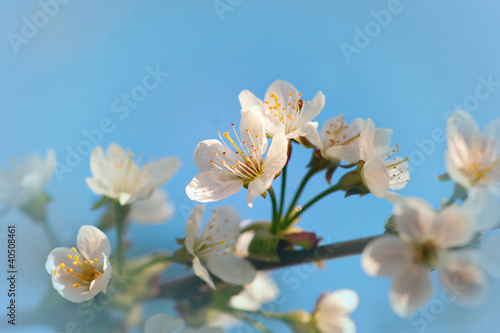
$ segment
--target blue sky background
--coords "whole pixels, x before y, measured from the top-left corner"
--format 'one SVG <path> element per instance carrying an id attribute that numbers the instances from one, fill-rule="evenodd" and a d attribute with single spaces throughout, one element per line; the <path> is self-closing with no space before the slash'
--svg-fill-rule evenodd
<path id="1" fill-rule="evenodd" d="M 393 142 L 412 162 L 412 180 L 400 194 L 423 197 L 437 207 L 442 198 L 451 195 L 452 183 L 438 183 L 434 176 L 443 173 L 445 142 L 441 139 L 447 113 L 465 103 L 481 126 L 500 115 L 500 83 L 484 86 L 484 81 L 500 82 L 500 5 L 494 1 L 444 1 L 418 0 L 349 2 L 345 1 L 220 1 L 231 8 L 219 15 L 212 1 L 67 1 L 22 44 L 12 43 L 13 34 L 23 37 L 23 20 L 40 19 L 41 5 L 36 0 L 21 1 L 3 1 L 0 5 L 0 69 L 0 165 L 5 166 L 12 157 L 19 158 L 31 152 L 54 149 L 61 164 L 68 165 L 68 151 L 86 144 L 83 132 L 98 128 L 103 119 L 110 119 L 113 130 L 103 134 L 100 145 L 115 141 L 146 157 L 176 155 L 184 166 L 166 186 L 177 209 L 176 217 L 166 225 L 145 227 L 133 225 L 130 233 L 134 246 L 129 255 L 141 255 L 157 249 L 175 250 L 174 237 L 183 237 L 187 213 L 194 204 L 186 196 L 185 187 L 197 172 L 191 154 L 199 141 L 216 137 L 216 131 L 228 131 L 231 122 L 239 123 L 238 93 L 247 88 L 261 98 L 269 84 L 276 79 L 289 80 L 309 101 L 319 89 L 326 95 L 326 107 L 316 119 L 321 123 L 343 112 L 349 121 L 357 117 L 372 118 L 377 126 L 394 128 Z M 276 310 L 312 309 L 318 296 L 325 290 L 352 288 L 360 295 L 360 306 L 353 315 L 359 332 L 468 332 L 491 331 L 499 325 L 500 284 L 494 281 L 492 294 L 482 307 L 469 309 L 447 304 L 439 316 L 420 315 L 419 325 L 399 318 L 390 310 L 387 296 L 390 280 L 368 278 L 360 268 L 358 256 L 328 262 L 322 271 L 307 266 L 273 272 L 287 301 L 276 305 Z M 343 199 L 342 194 L 334 194 L 303 215 L 302 227 L 316 232 L 329 243 L 382 233 L 384 221 L 391 212 L 391 204 L 371 196 Z M 83 180 L 91 174 L 85 153 L 70 171 L 54 178 L 46 190 L 55 198 L 49 209 L 49 217 L 65 246 L 73 246 L 79 225 L 96 223 L 99 213 L 88 211 L 95 197 Z M 50 247 L 41 228 L 18 213 L 12 212 L 2 218 L 4 224 L 17 222 L 19 233 L 20 277 L 18 306 L 24 309 L 35 306 L 50 285 L 50 277 L 43 268 Z M 127 114 L 113 112 L 113 102 L 142 83 L 148 67 L 157 68 L 169 75 Z M 266 219 L 270 213 L 270 204 L 261 198 L 255 200 L 253 210 L 246 206 L 246 190 L 225 200 L 207 205 L 207 211 L 224 204 L 238 207 L 243 219 Z M 349 57 L 342 52 L 341 43 L 355 44 L 357 29 L 376 29 L 372 12 L 389 9 L 395 12 L 388 23 L 371 32 L 370 40 Z M 289 190 L 297 186 L 312 152 L 295 147 L 289 173 Z M 303 200 L 326 188 L 324 178 L 317 175 L 305 190 Z M 279 332 L 287 331 L 282 325 L 272 326 Z M 488 97 L 475 98 L 478 89 Z M 4 296 L 5 285 L 0 283 L 0 293 Z M 35 331 L 33 327 L 15 331 Z"/>

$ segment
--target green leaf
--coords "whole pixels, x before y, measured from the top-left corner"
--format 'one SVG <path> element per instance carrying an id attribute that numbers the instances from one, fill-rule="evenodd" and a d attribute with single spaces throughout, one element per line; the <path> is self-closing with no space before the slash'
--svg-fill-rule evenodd
<path id="1" fill-rule="evenodd" d="M 41 222 L 45 219 L 46 213 L 46 207 L 48 203 L 52 201 L 51 197 L 44 193 L 40 193 L 35 197 L 21 206 L 20 209 L 23 213 L 30 217 L 33 221 L 37 222 Z"/>
<path id="2" fill-rule="evenodd" d="M 261 229 L 262 230 L 257 230 L 253 239 L 248 248 L 250 258 L 263 261 L 270 262 L 279 262 L 280 260 L 278 253 L 278 247 L 280 240 L 278 237 L 267 230 Z"/>
<path id="3" fill-rule="evenodd" d="M 99 200 L 95 202 L 91 209 L 92 210 L 96 210 L 103 206 L 104 205 L 108 204 L 111 200 L 110 198 L 106 196 L 102 196 Z"/>

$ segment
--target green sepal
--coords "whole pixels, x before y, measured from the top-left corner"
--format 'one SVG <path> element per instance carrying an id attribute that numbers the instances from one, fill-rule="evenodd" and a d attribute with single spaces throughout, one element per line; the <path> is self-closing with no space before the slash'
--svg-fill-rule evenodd
<path id="1" fill-rule="evenodd" d="M 91 208 L 91 210 L 96 210 L 105 205 L 109 203 L 111 200 L 110 198 L 106 196 L 102 196 L 99 200 L 97 200 Z"/>
<path id="2" fill-rule="evenodd" d="M 395 217 L 396 216 L 392 215 L 386 220 L 385 224 L 384 228 L 385 228 L 384 234 L 394 235 L 398 235 L 398 232 L 397 227 L 395 221 Z"/>
<path id="3" fill-rule="evenodd" d="M 440 181 L 450 181 L 451 179 L 449 175 L 447 174 L 449 173 L 444 173 L 443 175 L 439 175 L 435 177 Z"/>
<path id="4" fill-rule="evenodd" d="M 262 261 L 271 262 L 279 262 L 280 260 L 278 253 L 278 247 L 280 240 L 277 236 L 273 234 L 268 230 L 261 229 L 256 231 L 255 235 L 250 244 L 248 250 L 250 258 Z"/>
<path id="5" fill-rule="evenodd" d="M 46 208 L 47 204 L 51 202 L 52 198 L 48 195 L 42 192 L 25 203 L 19 208 L 23 213 L 30 217 L 33 221 L 37 222 L 41 222 L 45 219 L 46 215 Z"/>

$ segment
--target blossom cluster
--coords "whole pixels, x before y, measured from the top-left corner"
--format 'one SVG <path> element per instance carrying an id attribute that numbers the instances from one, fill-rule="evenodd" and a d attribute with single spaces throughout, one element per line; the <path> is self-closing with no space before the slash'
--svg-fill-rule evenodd
<path id="1" fill-rule="evenodd" d="M 133 221 L 144 224 L 165 222 L 174 215 L 174 207 L 162 187 L 182 165 L 176 157 L 167 157 L 143 163 L 130 151 L 113 142 L 105 150 L 100 146 L 94 147 L 90 159 L 91 176 L 85 179 L 90 190 L 99 197 L 93 209 L 106 209 L 98 226 L 82 225 L 76 239 L 76 248 L 60 247 L 50 228 L 45 207 L 51 199 L 43 192 L 54 171 L 56 163 L 54 151 L 49 150 L 45 159 L 39 155 L 31 155 L 20 164 L 14 163 L 11 170 L 0 170 L 0 200 L 5 203 L 4 211 L 16 207 L 46 228 L 54 244 L 45 264 L 55 290 L 67 300 L 74 303 L 94 302 L 122 278 L 127 278 L 126 291 L 113 306 L 131 316 L 143 299 L 164 297 L 171 292 L 179 319 L 163 312 L 141 321 L 146 332 L 218 332 L 246 322 L 265 331 L 265 327 L 251 319 L 251 314 L 282 321 L 295 332 L 309 333 L 356 332 L 356 326 L 350 315 L 357 308 L 360 298 L 354 290 L 342 289 L 320 295 L 313 311 L 298 310 L 282 313 L 261 310 L 264 304 L 275 301 L 281 292 L 270 274 L 262 272 L 258 268 L 282 265 L 284 256 L 320 247 L 321 237 L 298 226 L 301 215 L 318 201 L 337 191 L 345 191 L 345 197 L 372 194 L 393 204 L 393 212 L 386 225 L 386 234 L 375 237 L 362 249 L 360 266 L 369 276 L 392 277 L 389 302 L 395 314 L 402 317 L 410 316 L 427 303 L 434 293 L 432 274 L 436 271 L 442 288 L 451 289 L 460 284 L 457 302 L 463 304 L 480 304 L 489 294 L 489 277 L 500 278 L 500 238 L 492 237 L 482 244 L 482 236 L 500 226 L 500 119 L 492 121 L 482 131 L 469 113 L 460 109 L 449 116 L 447 128 L 446 174 L 439 180 L 453 180 L 454 194 L 436 210 L 422 198 L 405 197 L 394 192 L 403 189 L 410 180 L 409 158 L 399 156 L 399 146 L 391 144 L 392 129 L 376 127 L 372 119 L 356 118 L 348 124 L 343 113 L 327 120 L 320 129 L 316 119 L 325 106 L 325 96 L 320 90 L 310 102 L 289 82 L 278 80 L 270 85 L 262 100 L 246 89 L 239 94 L 241 109 L 239 126 L 231 122 L 229 132 L 217 132 L 218 138 L 199 142 L 192 155 L 199 172 L 187 185 L 185 191 L 190 200 L 200 202 L 192 210 L 186 222 L 184 238 L 177 238 L 178 249 L 172 252 L 154 254 L 138 260 L 127 260 L 127 245 L 124 239 L 127 223 Z M 239 212 L 231 206 L 217 206 L 204 224 L 205 205 L 234 195 L 243 189 L 247 190 L 246 204 L 252 208 L 256 197 L 270 198 L 272 214 L 268 221 L 243 222 Z M 293 149 L 307 148 L 312 156 L 307 171 L 289 206 L 285 207 L 286 177 Z M 195 283 L 182 292 L 165 290 L 159 283 L 160 275 L 171 263 L 184 265 L 194 272 Z M 326 189 L 302 205 L 297 204 L 310 177 L 324 172 Z M 117 239 L 113 250 L 105 231 L 115 226 Z M 334 173 L 345 170 L 336 184 L 331 185 Z M 279 202 L 275 193 L 276 181 L 281 183 Z"/>

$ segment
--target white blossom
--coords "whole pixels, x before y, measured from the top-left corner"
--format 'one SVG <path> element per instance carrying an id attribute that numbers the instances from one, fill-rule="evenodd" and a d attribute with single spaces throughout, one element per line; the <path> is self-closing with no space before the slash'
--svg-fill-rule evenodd
<path id="1" fill-rule="evenodd" d="M 359 145 L 360 159 L 365 162 L 362 169 L 362 177 L 364 182 L 372 194 L 377 197 L 384 197 L 392 193 L 387 190 L 398 190 L 404 188 L 408 182 L 410 177 L 408 159 L 392 156 L 399 151 L 399 146 L 390 147 L 392 130 L 384 128 L 375 129 L 373 121 L 369 118 L 364 125 L 360 133 Z"/>
<path id="2" fill-rule="evenodd" d="M 325 104 L 325 98 L 322 92 L 318 92 L 312 101 L 306 102 L 302 99 L 302 94 L 298 92 L 294 86 L 288 82 L 280 80 L 276 80 L 270 85 L 265 94 L 264 101 L 257 98 L 254 94 L 247 90 L 242 91 L 239 96 L 240 103 L 243 109 L 249 109 L 261 118 L 264 124 L 265 130 L 268 136 L 273 137 L 280 133 L 284 133 L 288 139 L 294 139 L 301 143 L 301 137 L 305 138 L 314 145 L 319 148 L 321 147 L 321 142 L 318 131 L 318 122 L 311 122 L 321 111 Z"/>
<path id="3" fill-rule="evenodd" d="M 367 245 L 363 252 L 362 259 L 362 266 L 365 272 L 372 276 L 393 276 L 393 281 L 389 295 L 391 306 L 395 313 L 403 317 L 407 317 L 424 304 L 433 296 L 433 286 L 430 273 L 437 268 L 441 284 L 446 288 L 460 290 L 457 294 L 457 301 L 466 304 L 478 303 L 484 299 L 486 292 L 486 282 L 484 274 L 479 265 L 478 250 L 467 248 L 457 249 L 468 244 L 474 234 L 473 225 L 468 216 L 462 209 L 455 206 L 447 207 L 437 213 L 419 199 L 407 199 L 396 204 L 394 209 L 395 221 L 399 236 L 387 236 L 376 239 Z"/>
<path id="4" fill-rule="evenodd" d="M 21 206 L 37 196 L 41 193 L 46 185 L 52 177 L 56 166 L 56 158 L 53 150 L 48 150 L 44 159 L 40 154 L 31 154 L 27 156 L 19 163 L 14 160 L 12 160 L 10 169 L 0 169 L 0 201 L 5 202 L 10 206 Z"/>
<path id="5" fill-rule="evenodd" d="M 452 113 L 448 119 L 447 128 L 447 138 L 448 150 L 446 154 L 447 173 L 457 183 L 466 188 L 468 197 L 463 206 L 469 211 L 477 222 L 475 227 L 479 231 L 484 231 L 498 226 L 500 222 L 500 203 L 498 199 L 500 195 L 500 118 L 491 122 L 480 132 L 478 125 L 469 113 L 460 110 Z"/>
<path id="6" fill-rule="evenodd" d="M 320 333 L 355 333 L 356 331 L 355 323 L 348 315 L 354 311 L 357 307 L 359 302 L 359 298 L 356 292 L 352 290 L 345 289 L 343 290 L 339 290 L 323 295 L 320 299 L 313 314 L 313 320 Z"/>
<path id="7" fill-rule="evenodd" d="M 334 160 L 342 160 L 351 163 L 356 163 L 361 159 L 360 154 L 359 141 L 361 129 L 365 123 L 365 120 L 358 118 L 353 120 L 350 125 L 347 125 L 343 114 L 342 114 L 326 121 L 321 130 L 321 137 L 322 143 L 321 154 L 323 158 Z"/>
<path id="8" fill-rule="evenodd" d="M 223 199 L 237 192 L 244 186 L 248 187 L 247 203 L 251 208 L 254 197 L 259 196 L 270 188 L 273 180 L 285 165 L 287 158 L 287 141 L 283 133 L 276 135 L 273 139 L 265 158 L 263 156 L 268 148 L 268 143 L 261 120 L 250 111 L 241 110 L 240 133 L 239 137 L 232 123 L 235 139 L 227 132 L 222 136 L 218 133 L 221 140 L 206 140 L 199 143 L 194 153 L 194 161 L 201 172 L 187 185 L 186 192 L 190 199 L 200 202 L 209 202 Z"/>
<path id="9" fill-rule="evenodd" d="M 193 210 L 185 227 L 186 231 L 185 245 L 186 249 L 193 259 L 193 269 L 196 275 L 205 281 L 211 288 L 216 289 L 213 281 L 204 265 L 206 265 L 209 271 L 224 281 L 230 283 L 240 285 L 246 285 L 254 280 L 256 273 L 255 268 L 246 260 L 238 257 L 231 252 L 239 234 L 239 227 L 241 219 L 238 213 L 234 208 L 226 206 L 215 209 L 203 231 L 199 234 L 201 227 L 201 222 L 204 212 L 204 205 L 198 205 Z"/>
<path id="10" fill-rule="evenodd" d="M 180 161 L 175 157 L 166 157 L 155 161 L 147 162 L 141 168 L 137 163 L 133 161 L 134 154 L 126 151 L 121 147 L 115 143 L 111 143 L 108 147 L 105 155 L 101 146 L 97 146 L 93 149 L 90 160 L 90 166 L 93 177 L 86 178 L 86 181 L 91 190 L 98 195 L 104 195 L 113 199 L 119 199 L 121 205 L 130 204 L 139 200 L 147 199 L 155 190 L 169 180 L 176 172 L 180 166 Z"/>
<path id="11" fill-rule="evenodd" d="M 108 259 L 111 249 L 109 241 L 106 235 L 96 227 L 85 225 L 80 228 L 77 237 L 77 249 L 60 247 L 52 250 L 48 257 L 45 265 L 47 272 L 51 274 L 54 288 L 65 298 L 72 302 L 79 303 L 89 300 L 96 296 L 100 292 L 105 293 L 109 281 L 111 277 L 112 268 Z"/>

